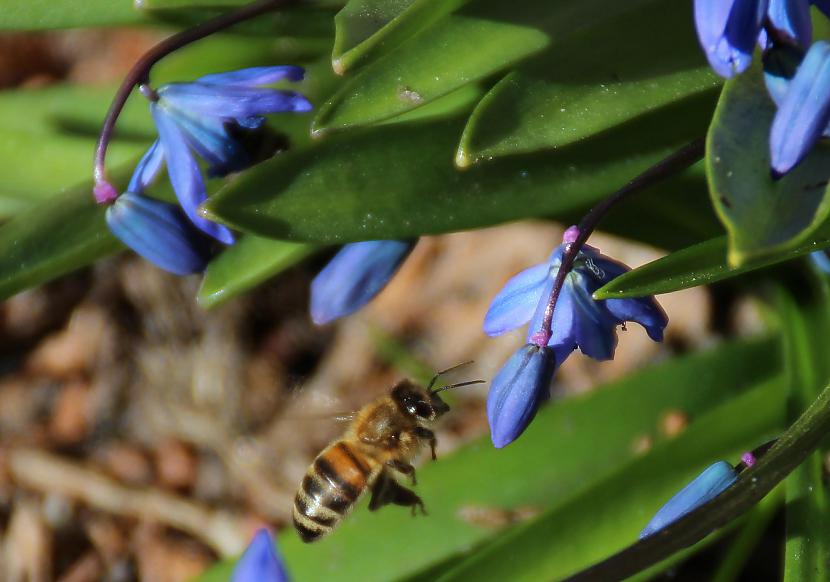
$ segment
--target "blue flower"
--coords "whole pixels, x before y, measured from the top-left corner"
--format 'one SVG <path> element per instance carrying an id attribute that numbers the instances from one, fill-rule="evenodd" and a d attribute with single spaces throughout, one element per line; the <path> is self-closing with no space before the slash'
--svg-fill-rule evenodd
<path id="1" fill-rule="evenodd" d="M 664 528 L 717 496 L 732 485 L 737 479 L 737 472 L 730 464 L 724 461 L 719 461 L 710 466 L 669 500 L 652 518 L 640 534 L 640 540 Z"/>
<path id="2" fill-rule="evenodd" d="M 257 532 L 249 546 L 237 563 L 231 577 L 231 582 L 288 582 L 289 578 L 281 558 L 277 552 L 275 543 L 269 532 L 264 528 Z"/>
<path id="3" fill-rule="evenodd" d="M 492 381 L 487 401 L 487 413 L 491 431 L 491 440 L 496 448 L 501 448 L 509 444 L 521 435 L 533 419 L 540 405 L 549 399 L 552 377 L 560 362 L 559 355 L 552 349 L 530 343 L 525 345 L 513 354 Z M 562 358 L 567 356 L 566 352 Z"/>
<path id="4" fill-rule="evenodd" d="M 729 78 L 747 69 L 751 62 L 756 43 L 766 50 L 783 43 L 804 49 L 810 45 L 812 38 L 812 27 L 809 8 L 812 3 L 822 4 L 827 1 L 815 2 L 808 0 L 695 0 L 695 22 L 700 43 L 713 70 L 724 78 Z M 772 31 L 772 35 L 768 35 L 765 25 Z"/>
<path id="5" fill-rule="evenodd" d="M 111 232 L 122 242 L 140 255 L 163 269 L 178 275 L 185 275 L 203 271 L 210 257 L 211 244 L 206 235 L 197 229 L 178 206 L 147 197 L 143 193 L 160 169 L 160 159 L 152 148 L 138 164 L 126 192 L 116 198 L 106 211 L 106 222 Z"/>
<path id="6" fill-rule="evenodd" d="M 695 22 L 700 43 L 712 68 L 720 75 L 727 78 L 744 71 L 751 62 L 753 51 L 761 30 L 768 6 L 768 0 L 695 0 L 694 7 Z"/>
<path id="7" fill-rule="evenodd" d="M 819 270 L 826 274 L 830 274 L 830 256 L 828 256 L 826 249 L 821 251 L 816 251 L 810 254 L 810 258 Z"/>
<path id="8" fill-rule="evenodd" d="M 415 241 L 378 240 L 346 244 L 314 279 L 311 286 L 310 310 L 313 321 L 319 326 L 352 313 L 363 307 L 384 288 L 414 247 Z"/>
<path id="9" fill-rule="evenodd" d="M 654 341 L 661 341 L 668 321 L 666 315 L 653 297 L 597 301 L 592 298 L 593 293 L 608 282 L 629 270 L 626 266 L 603 255 L 596 249 L 586 245 L 579 253 L 560 293 L 553 315 L 551 336 L 547 344 L 561 356 L 579 347 L 584 354 L 599 360 L 612 359 L 617 342 L 616 326 L 632 320 L 642 325 Z M 571 242 L 567 231 L 564 242 L 554 250 L 547 262 L 530 268 L 513 277 L 493 300 L 484 320 L 484 332 L 492 336 L 499 335 L 530 322 L 527 336 L 529 342 L 535 343 L 535 334 L 540 330 L 543 317 L 566 246 Z"/>
<path id="10" fill-rule="evenodd" d="M 194 153 L 208 163 L 208 176 L 221 176 L 244 168 L 252 162 L 243 146 L 231 133 L 231 129 L 257 129 L 265 122 L 263 115 L 280 112 L 305 112 L 313 108 L 308 100 L 298 93 L 258 87 L 282 80 L 299 81 L 303 76 L 303 69 L 295 66 L 259 67 L 205 76 L 192 83 L 173 83 L 159 88 L 151 105 L 151 112 L 160 137 L 147 152 L 159 163 L 162 159 L 166 161 L 171 184 L 186 215 L 201 230 L 223 243 L 231 244 L 235 241 L 229 229 L 199 216 L 198 208 L 206 198 L 204 179 Z"/>
<path id="11" fill-rule="evenodd" d="M 830 46 L 827 42 L 819 41 L 812 45 L 791 80 L 786 80 L 785 75 L 771 81 L 771 75 L 767 74 L 767 85 L 771 95 L 778 105 L 778 110 L 773 120 L 770 136 L 770 149 L 772 170 L 778 175 L 783 175 L 800 163 L 822 136 L 830 138 Z"/>

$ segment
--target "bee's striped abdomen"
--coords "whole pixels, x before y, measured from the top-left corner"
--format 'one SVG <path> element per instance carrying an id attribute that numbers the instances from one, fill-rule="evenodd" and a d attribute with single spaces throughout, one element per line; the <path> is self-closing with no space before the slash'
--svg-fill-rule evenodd
<path id="1" fill-rule="evenodd" d="M 369 459 L 362 455 L 346 442 L 341 440 L 331 445 L 317 457 L 304 478 L 295 498 L 293 513 L 294 525 L 300 536 L 306 542 L 314 541 L 330 532 L 347 513 L 370 484 L 373 474 Z"/>

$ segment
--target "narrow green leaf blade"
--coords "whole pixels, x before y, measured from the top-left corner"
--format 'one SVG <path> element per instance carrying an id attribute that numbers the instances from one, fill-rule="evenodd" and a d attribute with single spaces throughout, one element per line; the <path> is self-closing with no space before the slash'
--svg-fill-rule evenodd
<path id="1" fill-rule="evenodd" d="M 819 143 L 801 164 L 781 179 L 773 180 L 770 169 L 769 132 L 776 109 L 766 92 L 760 63 L 756 62 L 751 69 L 726 83 L 707 137 L 707 171 L 713 203 L 729 234 L 728 262 L 734 266 L 742 266 L 797 247 L 830 215 L 830 145 Z"/>
<path id="2" fill-rule="evenodd" d="M 74 0 L 0 0 L 0 30 L 39 30 L 60 28 L 125 25 L 138 23 L 144 18 L 132 0 L 85 0 L 81 2 Z"/>
<path id="3" fill-rule="evenodd" d="M 443 17 L 470 0 L 350 0 L 335 17 L 336 32 L 332 54 L 332 67 L 339 74 L 343 74 L 379 55 L 389 51 L 411 35 Z"/>
<path id="4" fill-rule="evenodd" d="M 696 420 L 736 395 L 751 393 L 753 386 L 779 375 L 778 342 L 766 340 L 721 345 L 718 349 L 665 363 L 628 377 L 584 396 L 568 399 L 543 409 L 521 439 L 505 449 L 495 450 L 488 440 L 478 441 L 419 469 L 417 491 L 428 505 L 429 518 L 413 520 L 406 509 L 394 508 L 373 513 L 360 506 L 331 536 L 311 546 L 302 544 L 292 530 L 280 535 L 280 546 L 292 575 L 298 580 L 357 579 L 368 582 L 392 580 L 411 576 L 477 546 L 494 535 L 494 530 L 463 517 L 472 511 L 508 512 L 527 506 L 543 509 L 564 503 L 577 492 L 605 478 L 636 456 L 631 443 L 645 435 L 653 435 L 657 443 L 663 441 L 656 429 L 660 417 L 667 409 L 680 409 Z M 226 580 L 233 565 L 226 562 L 201 578 L 202 582 Z M 766 416 L 766 405 L 760 403 L 759 415 L 746 424 L 726 422 L 746 426 Z M 362 556 L 373 555 L 372 566 L 369 570 Z"/>
<path id="5" fill-rule="evenodd" d="M 538 518 L 507 533 L 440 578 L 440 582 L 488 579 L 518 582 L 561 579 L 635 541 L 640 531 L 661 505 L 707 466 L 718 459 L 733 459 L 772 434 L 784 424 L 783 408 L 786 395 L 786 382 L 781 377 L 722 405 L 694 423 L 677 438 L 626 464 L 613 475 L 582 492 L 569 502 L 550 510 Z"/>
<path id="6" fill-rule="evenodd" d="M 711 239 L 672 253 L 662 258 L 632 270 L 611 281 L 593 294 L 596 299 L 603 299 L 644 296 L 671 292 L 716 282 L 789 260 L 830 246 L 830 222 L 811 235 L 801 244 L 791 249 L 773 254 L 747 265 L 735 267 L 726 262 L 728 241 L 726 236 Z"/>
<path id="7" fill-rule="evenodd" d="M 210 309 L 220 305 L 296 264 L 315 250 L 313 246 L 263 238 L 247 234 L 211 261 L 207 268 L 197 295 L 197 300 L 201 306 Z"/>
<path id="8" fill-rule="evenodd" d="M 586 0 L 576 3 L 566 0 L 535 0 L 523 3 L 521 10 L 502 0 L 474 0 L 462 9 L 440 20 L 404 42 L 394 50 L 363 69 L 321 108 L 313 124 L 314 133 L 320 134 L 333 130 L 375 123 L 417 107 L 469 83 L 482 79 L 508 67 L 581 30 L 587 28 L 641 4 L 644 0 L 631 1 L 623 3 L 610 0 Z"/>
<path id="9" fill-rule="evenodd" d="M 104 220 L 105 209 L 93 202 L 91 182 L 84 182 L 60 196 L 48 199 L 0 226 L 0 248 L 4 249 L 0 259 L 0 301 L 22 290 L 42 283 L 89 264 L 122 248 L 121 244 L 109 233 Z M 127 176 L 123 173 L 113 174 L 113 183 L 118 187 L 125 187 Z"/>
<path id="10" fill-rule="evenodd" d="M 690 1 L 683 1 L 656 16 L 654 3 L 632 11 L 557 45 L 498 82 L 482 100 L 471 116 L 462 136 L 457 155 L 457 165 L 464 166 L 501 156 L 562 147 L 659 109 L 672 103 L 706 91 L 713 93 L 720 84 L 719 78 L 713 74 L 705 61 L 694 33 L 691 18 L 692 6 Z"/>

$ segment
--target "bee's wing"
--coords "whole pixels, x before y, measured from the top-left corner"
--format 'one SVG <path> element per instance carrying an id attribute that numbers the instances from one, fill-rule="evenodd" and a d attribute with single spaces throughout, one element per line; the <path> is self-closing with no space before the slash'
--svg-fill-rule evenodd
<path id="1" fill-rule="evenodd" d="M 334 421 L 340 423 L 345 423 L 353 421 L 357 416 L 357 411 L 351 412 L 326 412 L 297 415 L 287 415 L 282 419 L 285 421 L 301 422 L 310 421 Z"/>

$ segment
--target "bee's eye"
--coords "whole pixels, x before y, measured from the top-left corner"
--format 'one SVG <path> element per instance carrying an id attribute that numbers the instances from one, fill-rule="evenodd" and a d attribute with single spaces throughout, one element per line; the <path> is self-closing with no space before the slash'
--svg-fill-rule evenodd
<path id="1" fill-rule="evenodd" d="M 414 413 L 418 416 L 423 418 L 427 418 L 431 416 L 433 411 L 430 405 L 420 400 L 416 405 Z"/>

